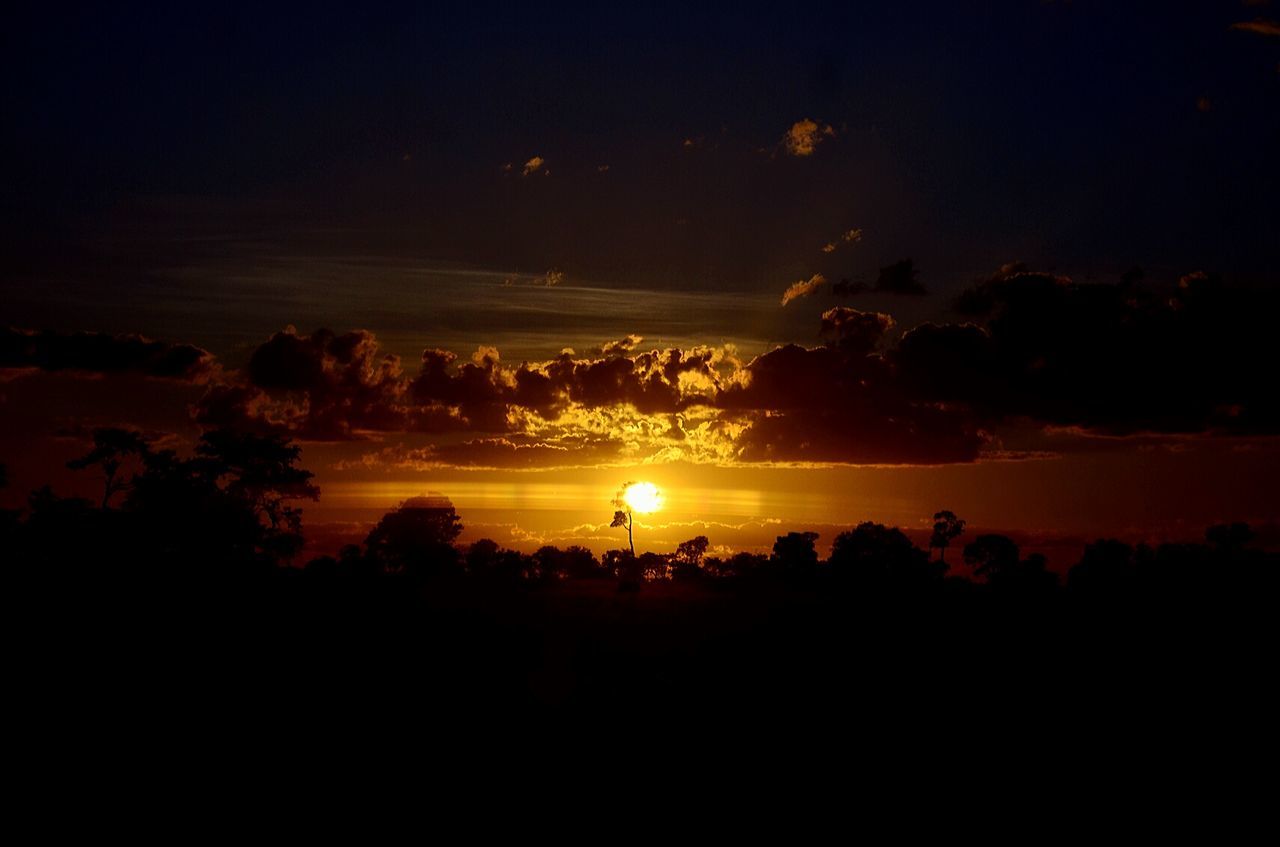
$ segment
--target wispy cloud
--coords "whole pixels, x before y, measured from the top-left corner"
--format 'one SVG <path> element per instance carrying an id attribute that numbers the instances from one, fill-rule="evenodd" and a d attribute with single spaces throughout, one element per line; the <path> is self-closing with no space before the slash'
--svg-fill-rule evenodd
<path id="1" fill-rule="evenodd" d="M 794 283 L 785 290 L 781 298 L 781 303 L 784 307 L 794 300 L 809 296 L 815 293 L 826 281 L 825 277 L 821 274 L 814 274 L 808 281 L 801 280 Z"/>
<path id="2" fill-rule="evenodd" d="M 1231 29 L 1251 32 L 1266 36 L 1280 37 L 1280 22 L 1278 22 L 1263 18 L 1257 18 L 1253 21 L 1239 22 L 1231 25 Z"/>
<path id="3" fill-rule="evenodd" d="M 841 244 L 854 243 L 862 240 L 863 231 L 859 228 L 848 230 L 840 236 L 837 240 L 827 243 L 821 250 L 825 253 L 833 253 Z"/>

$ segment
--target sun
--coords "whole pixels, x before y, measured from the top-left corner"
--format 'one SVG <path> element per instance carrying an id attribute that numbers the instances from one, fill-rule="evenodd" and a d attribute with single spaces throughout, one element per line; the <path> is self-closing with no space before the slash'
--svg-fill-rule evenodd
<path id="1" fill-rule="evenodd" d="M 638 482 L 630 485 L 624 490 L 623 498 L 627 505 L 636 512 L 643 513 L 650 513 L 658 511 L 662 505 L 662 498 L 656 486 L 649 482 Z"/>

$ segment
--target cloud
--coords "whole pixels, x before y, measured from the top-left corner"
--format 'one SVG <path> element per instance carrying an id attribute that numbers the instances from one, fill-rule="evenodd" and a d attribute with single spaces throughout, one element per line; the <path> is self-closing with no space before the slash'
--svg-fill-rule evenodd
<path id="1" fill-rule="evenodd" d="M 928 293 L 924 286 L 918 282 L 918 272 L 911 259 L 904 259 L 896 263 L 881 268 L 873 289 L 875 292 L 914 296 L 924 295 Z"/>
<path id="2" fill-rule="evenodd" d="M 642 336 L 635 334 L 630 334 L 621 339 L 606 342 L 592 351 L 605 357 L 624 355 L 636 349 L 643 340 Z"/>
<path id="3" fill-rule="evenodd" d="M 364 455 L 356 465 L 371 468 L 424 471 L 448 467 L 474 470 L 489 469 L 534 469 L 543 470 L 572 467 L 587 467 L 617 462 L 625 446 L 619 439 L 589 435 L 570 436 L 554 439 L 537 439 L 521 435 L 506 436 L 475 439 L 460 442 L 409 449 L 401 445 Z"/>
<path id="4" fill-rule="evenodd" d="M 159 379 L 199 382 L 209 377 L 215 368 L 214 356 L 202 349 L 188 344 L 169 344 L 134 334 L 113 335 L 96 332 L 65 333 L 7 328 L 0 330 L 0 373 L 9 370 L 67 371 L 88 374 L 132 373 Z"/>
<path id="5" fill-rule="evenodd" d="M 829 242 L 822 248 L 822 252 L 827 253 L 832 253 L 836 251 L 840 244 L 854 243 L 860 241 L 863 233 L 861 229 L 851 229 L 842 234 L 836 241 Z"/>
<path id="6" fill-rule="evenodd" d="M 808 281 L 801 280 L 789 286 L 784 292 L 781 298 L 781 305 L 785 306 L 794 300 L 809 296 L 815 293 L 826 281 L 825 277 L 821 274 L 814 274 Z"/>
<path id="7" fill-rule="evenodd" d="M 870 290 L 870 288 L 864 281 L 852 281 L 847 278 L 843 278 L 832 286 L 831 293 L 835 296 L 853 296 Z"/>
<path id="8" fill-rule="evenodd" d="M 875 312 L 865 312 L 842 306 L 838 306 L 823 313 L 821 317 L 821 332 L 836 336 L 838 344 L 859 352 L 869 353 L 876 347 L 887 331 L 893 327 L 895 323 L 892 317 L 887 314 Z"/>
<path id="9" fill-rule="evenodd" d="M 1230 29 L 1251 32 L 1266 36 L 1280 37 L 1280 22 L 1278 22 L 1259 17 L 1252 21 L 1240 22 L 1232 24 Z"/>
<path id="10" fill-rule="evenodd" d="M 227 426 L 244 429 L 285 431 L 309 440 L 348 440 L 367 432 L 404 430 L 438 426 L 448 413 L 442 410 L 408 409 L 403 400 L 404 387 L 399 357 L 380 354 L 374 334 L 361 330 L 338 335 L 325 328 L 304 336 L 291 327 L 274 335 L 254 351 L 244 369 L 224 383 L 212 386 L 195 407 L 196 422 L 209 426 Z"/>
<path id="11" fill-rule="evenodd" d="M 1076 427 L 1093 432 L 1126 435 L 1144 433 L 1280 434 L 1280 401 L 1250 363 L 1280 361 L 1280 351 L 1269 323 L 1280 303 L 1280 294 L 1263 289 L 1232 289 L 1205 272 L 1185 275 L 1172 289 L 1145 288 L 1131 277 L 1119 283 L 1080 284 L 1013 264 L 977 283 L 958 298 L 957 307 L 986 325 L 924 325 L 907 333 L 889 356 L 905 381 L 923 400 L 964 404 L 986 419 L 1026 418 L 1043 426 Z"/>
<path id="12" fill-rule="evenodd" d="M 540 156 L 535 156 L 526 161 L 522 169 L 522 176 L 527 177 L 532 175 L 543 169 L 546 161 Z"/>
<path id="13" fill-rule="evenodd" d="M 965 289 L 955 303 L 968 323 L 924 323 L 896 338 L 891 315 L 836 305 L 821 314 L 822 346 L 783 345 L 743 362 L 727 347 L 643 349 L 643 337 L 630 333 L 581 355 L 567 349 L 546 361 L 507 363 L 495 347 L 481 345 L 469 357 L 428 346 L 415 373 L 406 372 L 398 358 L 381 353 L 373 333 L 283 330 L 260 344 L 240 371 L 216 370 L 193 412 L 197 424 L 280 432 L 305 440 L 357 440 L 420 432 L 429 444 L 377 460 L 432 466 L 527 468 L 650 462 L 924 464 L 1042 457 L 1059 450 L 1063 438 L 1126 440 L 1136 449 L 1153 438 L 1264 437 L 1280 435 L 1280 398 L 1253 363 L 1280 361 L 1280 344 L 1270 323 L 1280 310 L 1280 292 L 1232 288 L 1211 273 L 1196 271 L 1161 286 L 1129 272 L 1119 282 L 1082 284 L 1011 262 Z M 192 348 L 90 333 L 69 335 L 8 332 L 2 349 L 5 366 L 67 368 L 87 357 L 48 351 L 69 338 L 90 339 L 115 354 L 113 368 L 172 377 L 207 359 Z"/>
<path id="14" fill-rule="evenodd" d="M 922 296 L 930 293 L 918 280 L 918 272 L 912 260 L 908 258 L 887 266 L 880 268 L 874 285 L 869 285 L 863 281 L 852 281 L 844 278 L 832 286 L 832 294 L 836 296 L 853 296 L 868 292 L 905 296 Z"/>
<path id="15" fill-rule="evenodd" d="M 835 130 L 828 124 L 821 124 L 810 119 L 806 118 L 793 124 L 783 137 L 782 144 L 786 153 L 793 156 L 809 156 L 816 152 L 817 146 L 827 137 L 835 136 Z"/>

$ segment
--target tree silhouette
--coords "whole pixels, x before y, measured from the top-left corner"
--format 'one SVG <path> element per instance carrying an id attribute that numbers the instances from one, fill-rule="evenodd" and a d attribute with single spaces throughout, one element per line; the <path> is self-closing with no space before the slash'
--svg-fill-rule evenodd
<path id="1" fill-rule="evenodd" d="M 418 575 L 435 575 L 451 569 L 457 562 L 457 553 L 452 544 L 463 528 L 460 519 L 451 503 L 444 497 L 417 497 L 405 501 L 394 511 L 387 513 L 367 536 L 365 544 L 370 557 L 386 572 L 403 572 Z"/>
<path id="2" fill-rule="evenodd" d="M 975 575 L 984 577 L 989 580 L 999 578 L 1001 574 L 1015 570 L 1019 563 L 1019 547 L 1010 538 L 997 534 L 985 534 L 979 536 L 964 548 L 963 555 L 965 562 L 973 567 Z"/>
<path id="3" fill-rule="evenodd" d="M 1205 530 L 1205 540 L 1220 550 L 1225 551 L 1235 551 L 1240 549 L 1254 538 L 1254 534 L 1247 523 L 1237 522 L 1213 525 Z"/>
<path id="4" fill-rule="evenodd" d="M 93 433 L 93 449 L 84 456 L 67 462 L 67 467 L 73 469 L 84 469 L 97 464 L 102 469 L 104 476 L 104 491 L 100 507 L 107 510 L 111 498 L 117 493 L 128 490 L 133 479 L 125 480 L 120 477 L 121 466 L 130 456 L 142 462 L 150 453 L 150 444 L 139 432 L 120 428 L 107 427 L 95 429 Z"/>
<path id="5" fill-rule="evenodd" d="M 673 562 L 672 574 L 673 578 L 682 580 L 695 579 L 701 575 L 706 552 L 709 545 L 709 541 L 706 535 L 700 535 L 680 543 L 677 547 Z"/>
<path id="6" fill-rule="evenodd" d="M 815 542 L 819 536 L 817 532 L 807 531 L 805 532 L 790 532 L 785 535 L 777 537 L 774 545 L 772 561 L 784 575 L 803 579 L 814 575 L 817 569 L 818 555 L 815 549 Z"/>
<path id="7" fill-rule="evenodd" d="M 259 436 L 216 430 L 202 436 L 191 459 L 183 459 L 170 449 L 142 453 L 143 469 L 129 481 L 122 511 L 131 524 L 129 535 L 138 546 L 136 555 L 156 565 L 181 560 L 216 567 L 238 564 L 274 565 L 292 558 L 302 546 L 301 511 L 288 505 L 294 499 L 318 499 L 319 489 L 311 483 L 312 473 L 295 466 L 301 450 L 281 436 Z"/>
<path id="8" fill-rule="evenodd" d="M 278 530 L 283 524 L 288 531 L 297 532 L 300 527 L 301 511 L 287 505 L 288 501 L 302 499 L 319 500 L 319 490 L 311 481 L 314 473 L 294 466 L 302 451 L 299 445 L 289 443 L 286 436 L 234 432 L 230 430 L 217 430 L 205 434 L 196 448 L 197 456 L 217 463 L 220 478 L 227 477 L 227 492 L 244 499 L 273 530 Z"/>
<path id="9" fill-rule="evenodd" d="M 628 481 L 620 488 L 612 502 L 616 509 L 610 527 L 622 527 L 628 531 L 628 539 L 631 555 L 635 557 L 635 551 L 633 537 L 633 519 L 632 508 L 625 498 L 626 489 L 635 484 L 633 481 Z"/>
<path id="10" fill-rule="evenodd" d="M 859 580 L 871 585 L 898 586 L 924 583 L 941 577 L 943 572 L 941 565 L 929 561 L 929 553 L 917 548 L 901 530 L 865 521 L 852 530 L 840 533 L 833 542 L 829 563 L 836 578 L 847 581 Z"/>
<path id="11" fill-rule="evenodd" d="M 945 550 L 954 539 L 963 534 L 966 523 L 963 519 L 959 519 L 954 513 L 948 510 L 938 511 L 933 517 L 934 525 L 929 547 L 939 549 L 939 560 L 945 564 Z"/>

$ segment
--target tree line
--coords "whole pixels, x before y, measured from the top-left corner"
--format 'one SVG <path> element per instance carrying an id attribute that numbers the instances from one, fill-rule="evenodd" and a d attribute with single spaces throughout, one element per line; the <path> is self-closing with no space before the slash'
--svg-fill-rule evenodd
<path id="1" fill-rule="evenodd" d="M 394 579 L 424 581 L 463 580 L 479 584 L 538 587 L 574 580 L 613 580 L 620 591 L 634 592 L 653 582 L 719 586 L 779 584 L 799 588 L 927 592 L 962 583 L 996 595 L 1052 597 L 1060 593 L 1098 598 L 1126 599 L 1172 591 L 1195 593 L 1210 585 L 1244 593 L 1276 582 L 1280 556 L 1249 547 L 1254 535 L 1243 522 L 1210 526 L 1201 544 L 1132 545 L 1106 538 L 1088 545 L 1062 581 L 1039 553 L 1024 554 L 1011 538 L 993 533 L 965 539 L 966 522 L 947 510 L 936 512 L 928 550 L 919 547 L 900 529 L 866 521 L 836 535 L 826 559 L 817 551 L 817 532 L 788 532 L 777 537 L 770 554 L 742 552 L 727 556 L 708 555 L 710 540 L 704 534 L 685 540 L 670 554 L 613 549 L 598 557 L 588 548 L 545 546 L 530 554 L 503 548 L 490 538 L 459 546 L 462 521 L 448 501 L 407 501 L 382 517 L 362 543 L 345 546 L 337 555 L 297 561 L 304 546 L 301 503 L 320 497 L 311 472 L 297 466 L 301 449 L 283 436 L 216 430 L 204 434 L 189 457 L 181 457 L 129 429 L 95 429 L 92 448 L 68 466 L 99 475 L 103 492 L 97 501 L 57 495 L 47 486 L 31 493 L 25 515 L 13 510 L 0 515 L 0 545 L 21 568 L 70 574 L 119 576 L 123 568 L 142 577 L 173 578 L 181 574 L 247 575 L 286 571 L 318 581 Z M 978 582 L 953 575 L 945 554 L 954 544 Z M 0 486 L 7 481 L 0 465 Z"/>

